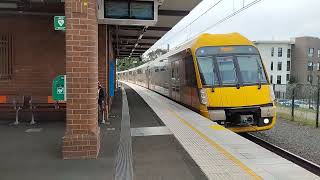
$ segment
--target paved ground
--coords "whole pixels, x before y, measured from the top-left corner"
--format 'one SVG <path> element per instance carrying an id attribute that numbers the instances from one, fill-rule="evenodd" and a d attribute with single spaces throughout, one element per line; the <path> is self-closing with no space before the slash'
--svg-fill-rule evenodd
<path id="1" fill-rule="evenodd" d="M 175 138 L 171 135 L 162 135 L 160 136 L 154 136 L 132 137 L 134 172 L 134 179 L 141 180 L 198 180 L 207 179 L 200 169 Z M 136 92 L 129 87 L 125 85 L 130 111 L 131 128 L 142 127 L 147 127 L 164 126 L 161 120 Z"/>
<path id="2" fill-rule="evenodd" d="M 42 118 L 39 125 L 35 126 L 31 126 L 26 123 L 18 126 L 7 126 L 13 120 L 0 119 L 0 140 L 1 144 L 0 153 L 0 180 L 7 180 L 90 180 L 110 180 L 114 179 L 115 171 L 115 160 L 118 150 L 119 136 L 121 128 L 121 113 L 122 109 L 121 90 L 116 95 L 110 117 L 111 124 L 106 126 L 101 126 L 102 139 L 101 151 L 98 160 L 62 160 L 61 149 L 62 138 L 65 131 L 65 122 L 61 120 L 55 121 L 49 120 Z M 172 135 L 163 135 L 159 136 L 151 136 L 133 137 L 132 140 L 134 171 L 134 177 L 138 180 L 146 180 L 159 179 L 164 180 L 168 179 L 199 180 L 206 178 L 199 168 L 182 147 Z M 126 89 L 130 111 L 131 123 L 131 128 L 164 126 L 156 114 L 151 110 L 138 94 L 130 89 Z M 25 132 L 27 131 L 41 131 L 39 132 Z"/>
<path id="3" fill-rule="evenodd" d="M 131 118 L 131 128 L 143 127 L 147 127 L 164 126 L 164 125 L 160 119 L 139 95 L 132 89 L 128 86 L 125 86 L 126 90 L 130 114 Z"/>
<path id="4" fill-rule="evenodd" d="M 320 165 L 320 128 L 317 129 L 309 126 L 303 126 L 297 123 L 286 120 L 278 119 L 278 120 L 274 128 L 270 130 L 256 133 L 252 133 L 255 135 L 282 148 L 307 159 Z"/>
<path id="5" fill-rule="evenodd" d="M 110 113 L 116 117 L 111 119 L 111 124 L 109 128 L 116 128 L 113 130 L 108 130 L 106 126 L 101 126 L 102 138 L 101 152 L 98 160 L 62 160 L 61 147 L 62 139 L 65 129 L 65 123 L 62 121 L 48 121 L 42 120 L 40 125 L 36 126 L 22 125 L 14 127 L 15 126 L 8 126 L 9 121 L 1 119 L 0 130 L 0 140 L 1 144 L 0 153 L 0 179 L 3 180 L 59 180 L 100 180 L 113 179 L 114 175 L 114 158 L 117 151 L 117 143 L 119 138 L 121 111 L 121 102 L 118 94 L 115 99 L 114 108 Z M 25 131 L 31 128 L 42 128 L 42 132 L 34 132 L 26 133 Z"/>

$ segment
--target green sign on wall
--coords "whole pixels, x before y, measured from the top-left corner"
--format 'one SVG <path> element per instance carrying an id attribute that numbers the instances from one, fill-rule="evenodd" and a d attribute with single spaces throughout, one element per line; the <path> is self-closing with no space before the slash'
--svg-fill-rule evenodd
<path id="1" fill-rule="evenodd" d="M 57 76 L 53 81 L 52 90 L 52 96 L 54 101 L 66 101 L 66 75 L 61 75 Z"/>
<path id="2" fill-rule="evenodd" d="M 65 16 L 54 16 L 54 26 L 55 30 L 66 30 L 65 23 L 66 25 L 66 20 Z"/>

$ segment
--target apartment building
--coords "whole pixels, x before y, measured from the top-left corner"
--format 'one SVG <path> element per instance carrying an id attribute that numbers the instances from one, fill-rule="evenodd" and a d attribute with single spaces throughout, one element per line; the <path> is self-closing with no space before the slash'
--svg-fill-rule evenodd
<path id="1" fill-rule="evenodd" d="M 293 47 L 292 62 L 292 68 L 291 72 L 293 77 L 295 78 L 298 83 L 305 84 L 312 84 L 314 85 L 318 83 L 318 78 L 320 74 L 320 39 L 316 37 L 299 37 L 295 38 L 295 43 Z"/>
<path id="2" fill-rule="evenodd" d="M 290 75 L 292 63 L 292 51 L 293 43 L 289 41 L 255 41 L 254 43 L 259 50 L 261 55 L 261 57 L 266 67 L 267 71 L 269 75 L 270 82 L 273 84 L 286 84 L 289 82 L 291 75 Z"/>

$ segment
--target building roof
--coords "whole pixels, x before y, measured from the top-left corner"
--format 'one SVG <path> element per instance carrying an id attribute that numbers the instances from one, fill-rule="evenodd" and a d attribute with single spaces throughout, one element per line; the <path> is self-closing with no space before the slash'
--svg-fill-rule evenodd
<path id="1" fill-rule="evenodd" d="M 287 41 L 289 40 L 256 40 L 258 41 L 253 41 L 254 44 L 294 44 L 294 41 L 293 40 Z"/>

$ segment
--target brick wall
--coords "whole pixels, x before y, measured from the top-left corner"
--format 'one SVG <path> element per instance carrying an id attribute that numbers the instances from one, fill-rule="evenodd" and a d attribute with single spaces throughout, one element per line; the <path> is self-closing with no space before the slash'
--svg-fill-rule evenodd
<path id="1" fill-rule="evenodd" d="M 11 80 L 0 80 L 0 95 L 26 95 L 47 96 L 51 95 L 51 89 L 52 81 L 58 74 L 65 74 L 65 33 L 60 31 L 54 31 L 53 26 L 53 17 L 29 16 L 0 16 L 0 32 L 9 32 L 13 34 L 13 48 L 14 56 L 13 75 Z"/>
<path id="2" fill-rule="evenodd" d="M 107 66 L 107 51 L 106 44 L 107 38 L 106 34 L 107 28 L 106 30 L 106 25 L 99 25 L 98 30 L 98 49 L 99 47 L 98 54 L 99 61 L 98 64 L 98 77 L 100 82 L 104 88 L 106 88 L 107 82 L 107 70 L 106 72 Z"/>
<path id="3" fill-rule="evenodd" d="M 109 45 L 108 48 L 108 63 L 110 63 L 110 61 L 114 61 L 115 63 L 114 56 L 114 52 L 113 48 L 112 43 L 113 42 L 115 41 L 112 36 L 112 30 L 110 26 L 108 28 L 108 39 L 107 44 Z M 108 104 L 110 109 L 112 105 L 112 99 L 113 101 L 112 97 L 109 96 L 110 92 L 109 94 L 109 90 L 108 93 L 109 101 Z M 109 75 L 109 68 L 107 68 L 108 72 L 108 77 Z M 108 89 L 110 89 L 109 86 L 109 81 L 108 84 Z M 114 77 L 116 77 L 115 75 Z"/>
<path id="4" fill-rule="evenodd" d="M 64 159 L 73 159 L 96 158 L 98 157 L 100 146 L 100 130 L 97 119 L 98 115 L 98 105 L 97 101 L 98 95 L 98 89 L 97 85 L 98 77 L 98 26 L 96 14 L 96 0 L 88 0 L 86 4 L 82 1 L 74 0 L 65 0 L 65 14 L 67 23 L 66 38 L 66 61 L 67 87 L 67 123 L 65 136 L 63 138 L 63 143 L 62 150 Z"/>

